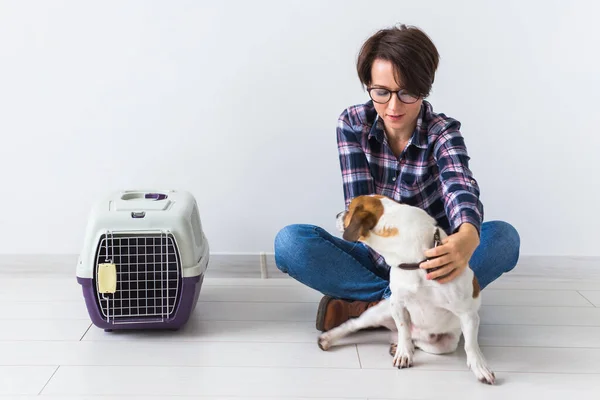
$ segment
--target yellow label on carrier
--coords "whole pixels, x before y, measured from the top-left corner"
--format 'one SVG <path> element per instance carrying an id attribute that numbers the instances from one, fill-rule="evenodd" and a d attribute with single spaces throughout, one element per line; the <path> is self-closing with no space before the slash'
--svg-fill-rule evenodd
<path id="1" fill-rule="evenodd" d="M 116 291 L 117 278 L 116 269 L 116 265 L 112 263 L 103 263 L 99 264 L 98 271 L 98 289 L 99 293 L 115 293 Z"/>

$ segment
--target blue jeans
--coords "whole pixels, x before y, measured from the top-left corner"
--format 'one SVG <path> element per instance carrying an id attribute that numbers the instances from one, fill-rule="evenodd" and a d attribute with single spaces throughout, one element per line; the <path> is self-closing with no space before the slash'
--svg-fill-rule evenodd
<path id="1" fill-rule="evenodd" d="M 284 227 L 277 235 L 274 242 L 276 266 L 283 272 L 302 283 L 324 294 L 337 298 L 349 300 L 375 301 L 389 297 L 389 271 L 376 266 L 375 262 L 364 244 L 349 242 L 334 236 L 317 226 L 302 224 L 295 224 Z M 502 221 L 491 221 L 482 223 L 480 242 L 470 261 L 470 266 L 477 278 L 482 289 L 502 275 L 515 267 L 519 258 L 520 242 L 519 234 L 512 225 Z"/>

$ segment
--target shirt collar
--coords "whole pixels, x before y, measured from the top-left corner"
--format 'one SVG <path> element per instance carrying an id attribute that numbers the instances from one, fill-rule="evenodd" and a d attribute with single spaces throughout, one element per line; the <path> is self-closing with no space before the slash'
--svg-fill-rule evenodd
<path id="1" fill-rule="evenodd" d="M 408 145 L 414 145 L 425 150 L 428 146 L 427 129 L 424 123 L 426 117 L 430 110 L 430 105 L 427 101 L 423 100 L 421 108 L 413 134 L 409 140 Z M 374 138 L 382 143 L 385 136 L 384 124 L 379 115 L 375 114 L 376 116 L 373 124 L 369 132 L 369 139 Z"/>

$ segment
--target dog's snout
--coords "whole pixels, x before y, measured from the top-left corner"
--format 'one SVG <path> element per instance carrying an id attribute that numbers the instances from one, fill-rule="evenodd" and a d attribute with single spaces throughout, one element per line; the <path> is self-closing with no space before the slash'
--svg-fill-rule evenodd
<path id="1" fill-rule="evenodd" d="M 346 212 L 345 210 L 340 212 L 336 215 L 336 227 L 339 232 L 343 233 L 344 231 L 344 224 L 343 222 Z"/>

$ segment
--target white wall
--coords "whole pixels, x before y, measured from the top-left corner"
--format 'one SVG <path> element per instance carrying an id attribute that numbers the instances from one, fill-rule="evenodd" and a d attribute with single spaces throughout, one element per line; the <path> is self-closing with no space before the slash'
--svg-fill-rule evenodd
<path id="1" fill-rule="evenodd" d="M 600 6 L 595 1 L 317 1 L 42 1 L 0 0 L 0 171 L 0 253 L 79 253 L 88 211 L 95 198 L 118 189 L 155 187 L 191 190 L 200 204 L 204 226 L 214 252 L 271 252 L 274 234 L 284 225 L 297 222 L 314 223 L 333 231 L 335 214 L 344 206 L 335 139 L 336 118 L 346 106 L 368 100 L 355 74 L 354 63 L 359 46 L 374 30 L 399 22 L 421 26 L 434 39 L 442 57 L 431 100 L 435 110 L 460 119 L 472 160 L 472 167 L 481 184 L 487 219 L 504 219 L 514 224 L 521 233 L 523 255 L 600 255 L 597 231 L 600 184 L 596 175 L 600 130 L 599 101 L 600 29 L 596 21 Z"/>

